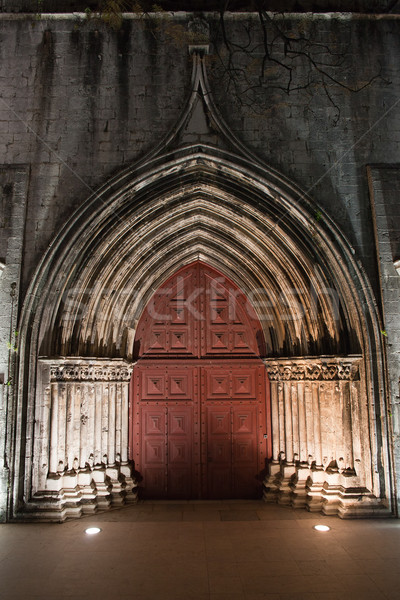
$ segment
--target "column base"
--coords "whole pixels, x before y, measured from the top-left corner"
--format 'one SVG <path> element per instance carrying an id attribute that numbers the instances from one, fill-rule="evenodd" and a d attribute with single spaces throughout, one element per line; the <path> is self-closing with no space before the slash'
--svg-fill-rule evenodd
<path id="1" fill-rule="evenodd" d="M 19 521 L 45 521 L 62 522 L 70 518 L 76 518 L 128 504 L 133 504 L 138 501 L 137 484 L 131 474 L 130 464 L 118 465 L 107 467 L 98 465 L 92 469 L 86 468 L 81 470 L 49 475 L 46 481 L 46 489 L 36 492 L 29 501 L 25 503 L 22 509 L 15 518 Z"/>
<path id="2" fill-rule="evenodd" d="M 389 517 L 393 516 L 386 503 L 373 495 L 370 491 L 360 485 L 358 478 L 353 472 L 346 473 L 325 469 L 321 466 L 312 468 L 308 465 L 293 465 L 283 462 L 279 465 L 275 463 L 270 465 L 268 474 L 263 482 L 264 490 L 263 498 L 265 502 L 274 502 L 284 506 L 290 506 L 296 508 L 305 508 L 311 512 L 321 512 L 326 515 L 336 515 L 342 518 Z"/>

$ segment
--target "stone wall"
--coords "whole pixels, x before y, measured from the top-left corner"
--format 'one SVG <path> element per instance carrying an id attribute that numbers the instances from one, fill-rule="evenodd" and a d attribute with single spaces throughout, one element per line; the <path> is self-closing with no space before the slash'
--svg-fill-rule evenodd
<path id="1" fill-rule="evenodd" d="M 393 453 L 396 464 L 400 464 L 400 322 L 399 318 L 400 298 L 400 217 L 399 204 L 400 182 L 400 173 L 398 165 L 371 165 L 368 170 L 371 196 L 373 208 L 373 217 L 375 228 L 375 237 L 377 249 L 381 291 L 380 299 L 383 307 L 383 335 L 388 363 L 388 382 L 391 404 L 388 408 L 394 439 Z"/>
<path id="2" fill-rule="evenodd" d="M 0 521 L 4 519 L 8 502 L 7 490 L 9 485 L 9 478 L 13 476 L 13 423 L 16 414 L 15 409 L 14 394 L 16 379 L 15 365 L 18 356 L 19 342 L 18 319 L 21 271 L 22 265 L 27 191 L 29 170 L 27 166 L 22 165 L 13 167 L 5 166 L 0 167 L 0 262 L 1 266 L 0 279 L 0 433 L 1 446 L 0 461 Z"/>
<path id="3" fill-rule="evenodd" d="M 24 268 L 24 289 L 41 255 L 61 225 L 77 206 L 113 173 L 151 150 L 176 121 L 189 91 L 191 63 L 185 44 L 172 37 L 168 18 L 144 24 L 141 19 L 128 19 L 117 33 L 96 19 L 72 18 L 3 18 L 1 32 L 2 60 L 0 70 L 3 86 L 0 117 L 1 138 L 0 155 L 2 164 L 31 164 L 34 175 L 30 183 Z M 250 109 L 232 94 L 224 95 L 224 88 L 216 78 L 217 69 L 211 70 L 210 82 L 223 116 L 242 141 L 266 162 L 294 180 L 315 199 L 317 205 L 327 210 L 348 235 L 358 257 L 374 281 L 376 273 L 365 164 L 391 162 L 399 149 L 399 120 L 396 106 L 399 90 L 397 67 L 399 20 L 386 20 L 313 17 L 307 26 L 320 41 L 345 54 L 344 81 L 358 86 L 381 73 L 381 77 L 363 91 L 354 94 L 337 87 L 331 92 L 340 109 L 340 119 L 335 123 L 337 110 L 321 90 L 298 91 L 288 96 L 278 90 L 263 90 L 260 115 Z M 226 21 L 234 40 L 245 35 L 237 17 Z M 180 16 L 177 23 L 185 28 L 188 17 Z M 211 25 L 215 28 L 215 17 L 210 17 Z"/>
<path id="4" fill-rule="evenodd" d="M 396 8 L 391 0 L 268 0 L 268 9 L 272 11 L 307 11 L 312 12 L 329 11 L 380 12 L 396 12 Z M 0 9 L 4 12 L 29 12 L 40 13 L 47 12 L 54 13 L 78 11 L 83 11 L 88 8 L 94 11 L 99 9 L 102 4 L 99 0 L 1 0 Z M 166 11 L 217 11 L 221 8 L 218 0 L 192 0 L 189 7 L 185 0 L 159 0 L 158 5 Z M 242 11 L 254 10 L 255 6 L 245 0 L 229 0 L 229 10 Z M 142 1 L 141 6 L 152 6 L 151 2 Z"/>

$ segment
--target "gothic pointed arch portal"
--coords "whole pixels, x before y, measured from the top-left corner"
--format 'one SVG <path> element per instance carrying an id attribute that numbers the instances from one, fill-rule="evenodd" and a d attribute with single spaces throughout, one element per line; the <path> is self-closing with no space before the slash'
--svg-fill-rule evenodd
<path id="1" fill-rule="evenodd" d="M 205 61 L 200 53 L 193 55 L 192 90 L 181 119 L 155 150 L 113 178 L 86 201 L 54 239 L 32 278 L 20 316 L 18 367 L 9 424 L 14 452 L 11 462 L 9 515 L 59 520 L 135 500 L 136 484 L 131 460 L 143 461 L 142 419 L 129 426 L 129 384 L 137 360 L 137 371 L 156 358 L 174 366 L 189 349 L 184 326 L 177 337 L 169 325 L 161 326 L 157 340 L 141 333 L 143 309 L 167 279 L 198 260 L 222 274 L 249 298 L 262 330 L 262 336 L 253 335 L 249 348 L 263 360 L 270 381 L 272 442 L 271 459 L 263 484 L 263 499 L 348 517 L 391 513 L 395 492 L 391 451 L 389 399 L 380 319 L 371 286 L 350 245 L 334 220 L 292 183 L 262 162 L 238 141 L 219 116 L 208 87 Z M 209 493 L 209 468 L 200 467 L 188 476 L 195 494 Z M 216 344 L 213 361 L 227 342 L 222 331 L 195 346 L 203 349 Z M 208 406 L 207 385 L 212 386 L 206 375 L 203 405 Z M 231 346 L 231 360 L 245 350 Z M 200 442 L 200 456 L 207 456 L 208 445 Z M 195 362 L 206 358 L 194 352 Z M 150 392 L 158 387 L 149 380 Z M 232 457 L 227 471 L 234 471 Z M 162 354 L 163 345 L 172 354 Z M 266 350 L 259 350 L 261 338 Z"/>
<path id="2" fill-rule="evenodd" d="M 180 269 L 157 290 L 143 312 L 136 331 L 135 352 L 138 361 L 135 365 L 131 383 L 130 454 L 141 477 L 142 496 L 149 498 L 248 498 L 261 497 L 266 460 L 271 454 L 267 372 L 261 359 L 265 354 L 265 346 L 261 325 L 249 301 L 232 281 L 199 260 Z"/>
<path id="3" fill-rule="evenodd" d="M 132 468 L 134 422 L 129 430 L 129 388 L 133 368 L 155 358 L 140 332 L 143 309 L 166 280 L 188 265 L 200 260 L 235 284 L 250 301 L 262 330 L 261 337 L 249 322 L 254 356 L 261 357 L 270 382 L 272 446 L 271 459 L 263 484 L 263 499 L 343 516 L 390 512 L 390 461 L 384 396 L 380 392 L 383 379 L 379 323 L 368 284 L 343 236 L 326 214 L 316 228 L 313 208 L 276 174 L 229 153 L 199 145 L 157 158 L 111 182 L 102 193 L 91 199 L 58 236 L 34 277 L 20 318 L 20 338 L 17 436 L 24 440 L 17 448 L 15 463 L 25 474 L 14 478 L 15 513 L 34 517 L 58 520 L 135 500 L 135 475 Z M 186 351 L 184 326 L 178 337 L 164 325 L 156 344 L 174 352 L 168 364 L 176 364 Z M 225 345 L 223 331 L 209 344 Z M 194 483 L 194 494 L 204 494 L 204 486 Z M 204 471 L 200 467 L 193 481 L 202 481 Z M 144 447 L 135 457 L 140 470 Z M 259 348 L 260 339 L 265 343 L 265 352 Z M 232 346 L 231 355 L 241 356 Z"/>

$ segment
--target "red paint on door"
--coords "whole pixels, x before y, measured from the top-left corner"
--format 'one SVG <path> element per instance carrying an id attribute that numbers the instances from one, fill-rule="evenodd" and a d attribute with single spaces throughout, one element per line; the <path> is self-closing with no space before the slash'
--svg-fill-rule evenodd
<path id="1" fill-rule="evenodd" d="M 253 308 L 244 295 L 231 281 L 203 263 L 197 262 L 182 269 L 166 281 L 152 297 L 139 322 L 135 339 L 136 363 L 131 383 L 130 454 L 142 479 L 142 494 L 149 498 L 256 498 L 261 492 L 261 475 L 271 451 L 268 385 L 266 371 L 260 358 L 264 353 L 262 330 Z"/>

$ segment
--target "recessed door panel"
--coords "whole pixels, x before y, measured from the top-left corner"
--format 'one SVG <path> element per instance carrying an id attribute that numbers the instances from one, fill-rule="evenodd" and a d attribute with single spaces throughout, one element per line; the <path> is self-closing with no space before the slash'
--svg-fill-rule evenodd
<path id="1" fill-rule="evenodd" d="M 142 423 L 144 430 L 145 435 L 145 439 L 154 439 L 154 437 L 159 437 L 163 439 L 165 435 L 165 408 L 156 408 L 145 406 L 142 409 Z"/>
<path id="2" fill-rule="evenodd" d="M 142 398 L 148 400 L 160 400 L 165 398 L 165 374 L 159 369 L 148 369 L 142 373 L 142 386 L 141 390 Z"/>
<path id="3" fill-rule="evenodd" d="M 246 398 L 255 398 L 255 382 L 257 375 L 257 371 L 260 367 L 250 367 L 245 370 L 243 369 L 239 370 L 234 368 L 232 375 L 232 397 L 241 399 Z"/>
<path id="4" fill-rule="evenodd" d="M 237 404 L 232 401 L 224 409 L 218 404 L 212 403 L 208 405 L 206 411 L 208 427 L 207 432 L 207 480 L 208 488 L 206 492 L 207 496 L 213 498 L 242 497 L 244 498 L 253 497 L 260 493 L 260 465 L 262 458 L 259 451 L 259 443 L 257 439 L 257 403 L 250 405 Z M 229 492 L 226 487 L 229 480 Z"/>
<path id="5" fill-rule="evenodd" d="M 260 485 L 260 470 L 258 456 L 258 446 L 260 443 L 257 438 L 257 405 L 233 405 L 232 410 L 233 414 L 232 425 L 233 449 L 232 463 L 233 479 L 233 486 L 235 495 L 245 498 L 252 497 L 259 491 Z"/>
<path id="6" fill-rule="evenodd" d="M 223 370 L 216 368 L 212 369 L 207 369 L 207 398 L 213 399 L 230 398 L 230 373 L 225 369 Z"/>
<path id="7" fill-rule="evenodd" d="M 208 407 L 207 413 L 208 433 L 210 439 L 218 439 L 222 436 L 223 437 L 230 435 L 230 408 L 220 408 Z"/>
<path id="8" fill-rule="evenodd" d="M 191 479 L 192 475 L 191 468 L 181 468 L 177 466 L 173 466 L 175 467 L 168 470 L 168 493 L 167 497 L 171 499 L 190 499 L 193 497 L 192 494 Z"/>
<path id="9" fill-rule="evenodd" d="M 141 443 L 141 467 L 146 476 L 145 497 L 151 497 L 155 493 L 164 495 L 166 487 L 166 474 L 165 470 L 166 454 L 165 438 L 166 434 L 166 408 L 143 405 L 140 409 L 143 432 Z"/>
<path id="10" fill-rule="evenodd" d="M 193 448 L 193 436 L 192 432 L 193 416 L 193 408 L 190 406 L 168 406 L 168 466 L 167 472 L 168 480 L 168 497 L 175 498 L 188 498 L 192 497 L 193 462 L 192 456 Z"/>
<path id="11" fill-rule="evenodd" d="M 144 472 L 145 474 L 145 484 L 142 490 L 142 497 L 147 499 L 158 498 L 166 498 L 166 481 L 167 483 L 165 468 L 164 466 L 161 468 L 147 467 Z"/>
<path id="12" fill-rule="evenodd" d="M 172 374 L 170 369 L 168 372 L 168 399 L 175 399 L 179 400 L 184 399 L 191 399 L 193 394 L 192 385 L 192 369 L 181 370 L 173 369 Z"/>
<path id="13" fill-rule="evenodd" d="M 256 407 L 253 405 L 246 405 L 241 404 L 232 406 L 233 414 L 233 435 L 237 438 L 249 437 L 255 440 L 256 432 Z"/>
<path id="14" fill-rule="evenodd" d="M 193 462 L 193 436 L 192 432 L 193 410 L 190 406 L 178 407 L 165 405 L 156 409 L 150 406 L 143 406 L 141 424 L 143 429 L 142 438 L 142 449 L 140 459 L 141 473 L 143 477 L 143 491 L 145 497 L 174 498 L 189 498 L 192 494 Z"/>
<path id="15" fill-rule="evenodd" d="M 235 469 L 233 473 L 232 493 L 232 497 L 236 498 L 251 499 L 260 497 L 261 483 L 260 474 L 255 472 L 252 468 L 247 469 L 243 468 L 241 469 Z"/>
<path id="16" fill-rule="evenodd" d="M 224 407 L 211 405 L 206 407 L 207 437 L 205 442 L 207 455 L 207 489 L 205 493 L 208 498 L 225 498 L 230 497 L 232 485 L 231 472 L 232 441 L 231 436 L 231 414 L 230 407 Z"/>
<path id="17" fill-rule="evenodd" d="M 211 499 L 226 499 L 235 498 L 232 483 L 232 475 L 231 470 L 227 469 L 225 465 L 210 465 L 207 472 L 208 486 L 206 498 Z"/>
<path id="18" fill-rule="evenodd" d="M 164 438 L 155 439 L 151 439 L 148 437 L 146 437 L 143 446 L 144 463 L 147 468 L 153 467 L 157 465 L 164 465 L 166 456 L 165 453 L 165 443 Z"/>

